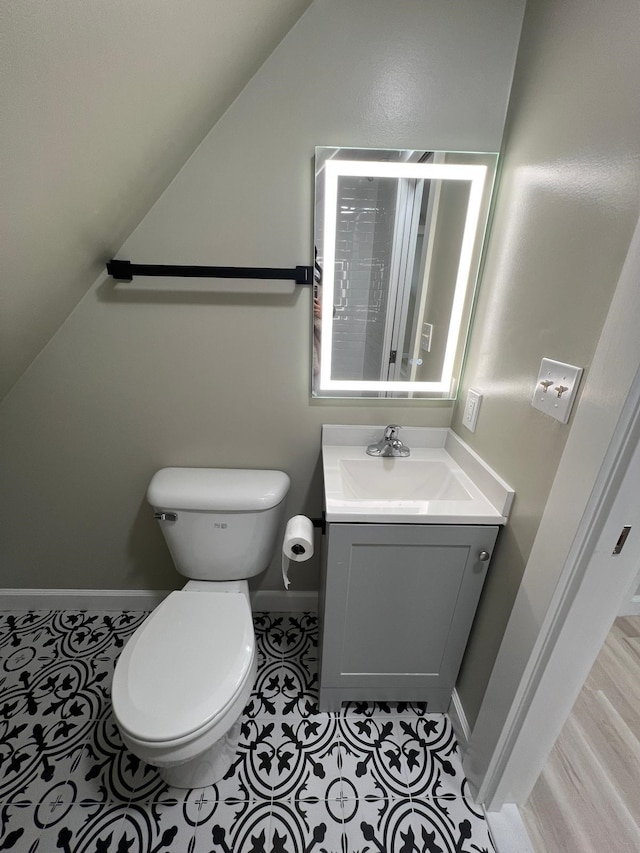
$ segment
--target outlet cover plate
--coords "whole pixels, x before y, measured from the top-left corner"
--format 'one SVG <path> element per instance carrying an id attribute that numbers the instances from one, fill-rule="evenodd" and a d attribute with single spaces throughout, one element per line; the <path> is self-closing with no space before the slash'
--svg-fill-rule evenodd
<path id="1" fill-rule="evenodd" d="M 482 401 L 482 396 L 479 392 L 472 389 L 469 389 L 468 391 L 462 419 L 462 424 L 472 432 L 475 432 L 477 419 L 481 401 Z"/>
<path id="2" fill-rule="evenodd" d="M 582 368 L 549 359 L 543 357 L 532 400 L 532 406 L 537 409 L 565 424 L 568 422 L 571 411 L 583 371 Z"/>

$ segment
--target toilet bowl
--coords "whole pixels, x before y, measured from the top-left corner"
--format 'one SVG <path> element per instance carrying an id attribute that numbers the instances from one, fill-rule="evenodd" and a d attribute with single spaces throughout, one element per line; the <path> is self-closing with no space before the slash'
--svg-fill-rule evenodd
<path id="1" fill-rule="evenodd" d="M 289 480 L 282 472 L 231 472 L 225 469 L 164 469 L 162 484 L 182 496 L 178 503 L 189 504 L 186 511 L 173 502 L 173 509 L 162 508 L 155 514 L 172 527 L 164 532 L 176 561 L 176 552 L 190 556 L 176 568 L 192 578 L 181 591 L 172 592 L 134 633 L 117 662 L 112 687 L 112 709 L 125 745 L 142 760 L 157 767 L 163 779 L 174 787 L 193 788 L 214 784 L 225 775 L 234 760 L 240 729 L 240 717 L 252 691 L 257 671 L 257 658 L 247 578 L 265 568 L 272 554 Z M 235 484 L 234 510 L 228 513 L 223 504 L 229 501 L 229 477 L 241 473 Z M 233 541 L 238 538 L 238 577 L 233 579 Z M 230 531 L 219 548 L 215 545 L 221 531 Z M 247 533 L 251 536 L 253 558 L 246 552 Z M 245 494 L 238 498 L 238 479 Z M 184 488 L 193 481 L 196 489 L 188 490 Z M 203 499 L 203 484 L 209 486 Z M 211 580 L 222 575 L 224 580 Z"/>
<path id="2" fill-rule="evenodd" d="M 158 768 L 166 783 L 178 787 L 200 787 L 222 778 L 230 766 L 236 745 L 228 736 L 248 701 L 255 679 L 257 663 L 251 612 L 247 596 L 241 592 L 185 590 L 171 593 L 143 624 L 124 649 L 114 675 L 112 694 L 113 709 L 124 743 L 134 754 Z"/>

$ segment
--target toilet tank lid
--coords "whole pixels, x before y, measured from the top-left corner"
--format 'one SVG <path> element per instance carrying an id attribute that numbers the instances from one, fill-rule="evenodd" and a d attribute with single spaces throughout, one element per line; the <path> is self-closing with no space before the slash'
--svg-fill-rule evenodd
<path id="1" fill-rule="evenodd" d="M 147 500 L 155 508 L 210 511 L 259 511 L 269 509 L 279 504 L 289 491 L 290 479 L 286 473 L 274 470 L 168 467 L 160 470 L 153 476 L 147 491 Z"/>

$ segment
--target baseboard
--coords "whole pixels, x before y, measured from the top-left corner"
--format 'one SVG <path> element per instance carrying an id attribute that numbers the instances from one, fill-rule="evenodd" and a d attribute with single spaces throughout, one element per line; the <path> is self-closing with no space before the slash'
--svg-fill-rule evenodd
<path id="1" fill-rule="evenodd" d="M 318 593 L 314 591 L 289 591 L 284 590 L 257 590 L 250 593 L 252 608 L 254 612 L 260 611 L 275 612 L 302 612 L 307 611 L 318 612 Z"/>
<path id="2" fill-rule="evenodd" d="M 498 812 L 484 812 L 491 836 L 497 853 L 536 853 L 529 837 L 517 806 L 512 804 L 507 804 Z"/>
<path id="3" fill-rule="evenodd" d="M 630 616 L 636 616 L 640 615 L 640 595 L 635 595 L 629 600 L 625 601 L 621 609 L 617 615 L 621 617 Z"/>
<path id="4" fill-rule="evenodd" d="M 170 590 L 134 590 L 62 589 L 1 589 L 0 594 L 0 609 L 11 610 L 32 610 L 36 609 L 65 610 L 89 609 L 94 610 L 152 610 L 169 594 Z"/>
<path id="5" fill-rule="evenodd" d="M 54 610 L 152 610 L 169 594 L 171 590 L 97 590 L 53 589 L 1 589 L 0 594 L 0 610 L 34 610 L 39 609 Z M 258 590 L 251 593 L 252 610 L 257 611 L 288 612 L 317 611 L 318 603 L 318 593 L 313 591 L 299 592 L 280 590 Z"/>
<path id="6" fill-rule="evenodd" d="M 448 715 L 451 721 L 460 749 L 461 753 L 465 753 L 469 742 L 471 731 L 465 712 L 456 689 L 454 689 L 448 711 Z"/>
<path id="7" fill-rule="evenodd" d="M 498 812 L 487 812 L 483 808 L 491 836 L 497 853 L 535 853 L 517 806 L 508 803 Z M 448 711 L 448 715 L 451 721 L 458 743 L 461 754 L 466 751 L 470 738 L 471 730 L 458 693 L 454 688 Z"/>

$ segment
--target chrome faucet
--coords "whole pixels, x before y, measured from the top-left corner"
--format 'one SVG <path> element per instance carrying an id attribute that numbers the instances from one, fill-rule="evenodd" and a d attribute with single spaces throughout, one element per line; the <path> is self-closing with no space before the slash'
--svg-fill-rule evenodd
<path id="1" fill-rule="evenodd" d="M 410 450 L 397 435 L 401 427 L 395 424 L 390 424 L 385 429 L 383 437 L 376 443 L 369 445 L 366 450 L 366 454 L 377 457 L 406 457 L 410 455 Z"/>

